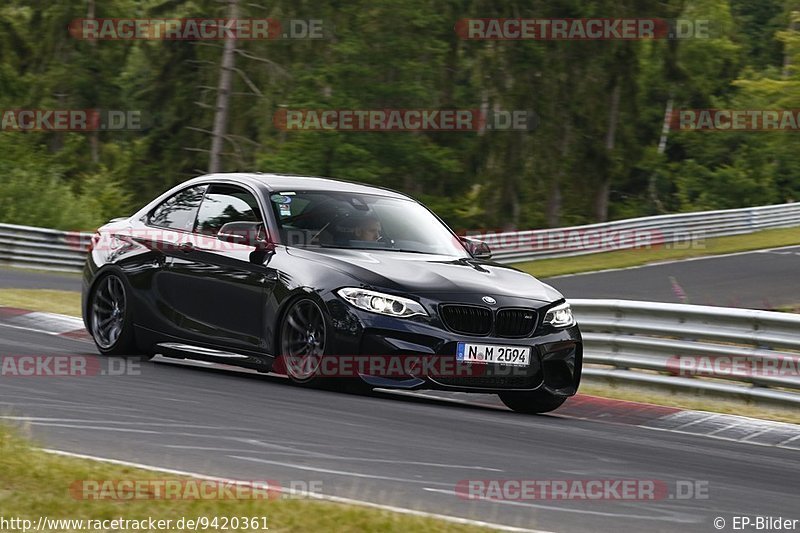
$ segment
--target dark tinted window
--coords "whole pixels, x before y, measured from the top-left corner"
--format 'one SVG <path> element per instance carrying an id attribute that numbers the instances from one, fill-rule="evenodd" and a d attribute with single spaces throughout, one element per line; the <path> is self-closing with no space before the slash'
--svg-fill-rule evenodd
<path id="1" fill-rule="evenodd" d="M 427 209 L 414 201 L 398 198 L 332 191 L 281 191 L 270 195 L 272 207 L 279 225 L 282 243 L 292 246 L 313 246 L 358 249 L 372 249 L 466 257 L 466 251 L 456 237 Z"/>
<path id="2" fill-rule="evenodd" d="M 166 200 L 153 210 L 149 216 L 148 223 L 152 225 L 174 229 L 187 231 L 191 231 L 194 223 L 196 214 L 206 188 L 206 184 L 182 190 Z"/>
<path id="3" fill-rule="evenodd" d="M 212 185 L 203 200 L 198 213 L 195 231 L 204 234 L 215 235 L 224 224 L 231 222 L 263 222 L 258 205 L 252 194 L 245 190 L 237 187 L 217 185 Z"/>

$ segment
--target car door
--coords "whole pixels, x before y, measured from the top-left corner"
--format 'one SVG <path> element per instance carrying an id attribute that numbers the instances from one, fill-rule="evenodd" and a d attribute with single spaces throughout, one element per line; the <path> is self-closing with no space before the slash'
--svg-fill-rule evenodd
<path id="1" fill-rule="evenodd" d="M 120 265 L 126 270 L 133 288 L 140 295 L 136 300 L 143 308 L 135 311 L 137 326 L 174 336 L 181 336 L 180 324 L 183 319 L 174 307 L 174 292 L 180 290 L 170 279 L 168 269 L 171 262 L 185 253 L 179 247 L 191 238 L 198 210 L 208 185 L 202 184 L 187 187 L 171 195 L 139 220 L 132 221 L 130 239 L 141 248 L 142 252 L 134 257 L 125 259 Z"/>
<path id="2" fill-rule="evenodd" d="M 254 246 L 217 240 L 217 232 L 227 222 L 264 222 L 261 208 L 254 194 L 243 186 L 221 183 L 209 185 L 201 202 L 192 232 L 178 247 L 179 251 L 164 269 L 169 286 L 162 292 L 169 295 L 169 304 L 180 317 L 179 327 L 186 338 L 207 346 L 215 346 L 231 352 L 262 353 L 268 349 L 264 339 L 264 304 L 267 293 L 271 291 L 277 278 L 275 271 L 269 267 L 269 254 L 256 253 Z"/>

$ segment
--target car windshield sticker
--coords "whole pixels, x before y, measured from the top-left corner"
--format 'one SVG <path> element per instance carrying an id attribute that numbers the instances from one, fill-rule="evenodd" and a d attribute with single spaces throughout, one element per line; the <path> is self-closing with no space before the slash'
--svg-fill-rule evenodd
<path id="1" fill-rule="evenodd" d="M 281 204 L 290 204 L 292 200 L 293 199 L 289 196 L 285 194 L 273 194 L 270 198 L 274 203 Z"/>

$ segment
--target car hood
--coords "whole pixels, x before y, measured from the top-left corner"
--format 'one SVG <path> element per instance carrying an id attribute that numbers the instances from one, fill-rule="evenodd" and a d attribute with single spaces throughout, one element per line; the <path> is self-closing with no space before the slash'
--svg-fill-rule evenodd
<path id="1" fill-rule="evenodd" d="M 474 293 L 484 295 L 511 296 L 545 302 L 552 302 L 563 298 L 559 292 L 530 275 L 508 266 L 476 259 L 456 259 L 446 256 L 400 252 L 363 250 L 288 248 L 288 254 L 321 263 L 346 273 L 370 287 L 404 293 Z"/>

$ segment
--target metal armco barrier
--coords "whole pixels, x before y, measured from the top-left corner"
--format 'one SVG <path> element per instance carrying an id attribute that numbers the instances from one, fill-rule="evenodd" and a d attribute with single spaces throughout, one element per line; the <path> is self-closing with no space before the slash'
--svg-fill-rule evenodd
<path id="1" fill-rule="evenodd" d="M 32 268 L 45 270 L 77 272 L 82 270 L 92 233 L 66 232 L 50 229 L 4 224 L 0 224 L 0 265 Z"/>
<path id="2" fill-rule="evenodd" d="M 622 385 L 635 385 L 680 393 L 701 392 L 735 397 L 761 403 L 765 401 L 792 406 L 800 406 L 800 314 L 693 305 L 636 301 L 576 299 L 570 301 L 584 337 L 584 375 L 590 380 Z"/>
<path id="3" fill-rule="evenodd" d="M 727 210 L 665 215 L 622 220 L 605 223 L 564 228 L 470 235 L 486 242 L 492 249 L 494 261 L 505 263 L 596 253 L 622 249 L 668 245 L 687 247 L 707 238 L 742 234 L 767 229 L 800 226 L 800 202 L 776 205 Z M 33 227 L 0 224 L 0 264 L 52 270 L 80 270 L 91 233 L 68 232 Z"/>
<path id="4" fill-rule="evenodd" d="M 686 248 L 697 245 L 704 245 L 702 241 L 708 238 L 744 234 L 766 229 L 800 226 L 800 203 L 785 204 L 737 209 L 663 215 L 622 220 L 589 225 L 562 228 L 486 234 L 467 235 L 486 242 L 492 249 L 493 259 L 501 263 L 510 263 L 549 258 L 563 257 L 611 251 L 623 249 L 657 247 L 666 245 Z"/>

